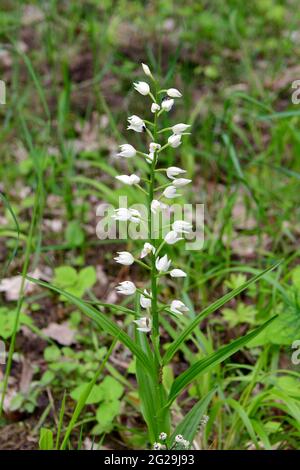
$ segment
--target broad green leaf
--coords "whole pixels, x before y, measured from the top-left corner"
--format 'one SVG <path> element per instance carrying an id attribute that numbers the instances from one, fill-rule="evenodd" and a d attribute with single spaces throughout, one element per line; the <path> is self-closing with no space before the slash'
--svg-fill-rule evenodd
<path id="1" fill-rule="evenodd" d="M 205 396 L 201 400 L 195 404 L 182 421 L 178 424 L 171 437 L 169 442 L 173 443 L 176 435 L 181 434 L 184 438 L 190 442 L 192 442 L 196 434 L 201 420 L 203 416 L 206 412 L 208 406 L 213 396 L 217 389 L 213 389 Z"/>
<path id="2" fill-rule="evenodd" d="M 153 368 L 152 363 L 146 355 L 136 343 L 117 325 L 106 315 L 93 307 L 85 303 L 85 302 L 69 293 L 49 283 L 26 276 L 28 280 L 53 291 L 67 298 L 72 304 L 76 306 L 100 327 L 114 337 L 117 337 L 140 361 L 140 362 L 146 371 L 151 374 L 153 373 Z"/>
<path id="3" fill-rule="evenodd" d="M 96 272 L 94 267 L 92 266 L 88 266 L 90 267 L 83 268 L 79 273 L 79 279 L 78 281 L 84 290 L 92 287 L 96 282 Z"/>
<path id="4" fill-rule="evenodd" d="M 197 326 L 210 314 L 216 311 L 233 298 L 235 297 L 254 283 L 267 273 L 275 269 L 280 263 L 280 261 L 274 265 L 266 269 L 260 273 L 256 275 L 250 279 L 245 283 L 237 288 L 226 294 L 222 297 L 206 308 L 199 314 L 196 317 L 183 331 L 174 342 L 170 345 L 165 354 L 163 358 L 163 363 L 164 365 L 168 364 L 176 352 L 185 341 L 190 335 Z"/>
<path id="5" fill-rule="evenodd" d="M 258 328 L 253 331 L 229 344 L 222 347 L 217 351 L 198 361 L 190 367 L 178 377 L 175 380 L 171 389 L 167 406 L 171 404 L 184 389 L 188 385 L 202 373 L 207 372 L 239 350 L 268 326 L 277 317 L 273 317 Z"/>
<path id="6" fill-rule="evenodd" d="M 77 247 L 81 246 L 84 241 L 84 233 L 81 227 L 79 222 L 75 220 L 71 221 L 70 221 L 68 225 L 65 233 L 66 241 L 72 246 Z"/>
<path id="7" fill-rule="evenodd" d="M 60 287 L 62 287 L 71 286 L 75 284 L 77 280 L 77 272 L 73 267 L 69 266 L 60 266 L 60 267 L 54 269 L 54 282 Z"/>
<path id="8" fill-rule="evenodd" d="M 53 450 L 53 434 L 51 430 L 45 428 L 41 428 L 40 432 L 39 445 L 40 450 Z"/>

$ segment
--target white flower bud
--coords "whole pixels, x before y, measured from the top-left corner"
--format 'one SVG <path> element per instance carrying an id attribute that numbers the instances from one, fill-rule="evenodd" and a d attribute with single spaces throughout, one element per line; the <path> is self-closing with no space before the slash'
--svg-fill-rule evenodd
<path id="1" fill-rule="evenodd" d="M 174 100 L 172 99 L 166 98 L 168 99 L 164 99 L 161 104 L 162 109 L 163 109 L 168 112 L 170 111 L 174 104 Z"/>
<path id="2" fill-rule="evenodd" d="M 126 221 L 131 221 L 135 223 L 140 223 L 141 215 L 138 211 L 134 209 L 120 208 L 113 211 L 117 214 L 112 215 L 113 220 Z"/>
<path id="3" fill-rule="evenodd" d="M 163 433 L 160 433 L 159 438 L 160 440 L 165 441 L 167 438 L 167 434 L 165 432 L 161 432 Z"/>
<path id="4" fill-rule="evenodd" d="M 187 234 L 191 232 L 192 228 L 192 224 L 183 220 L 176 220 L 172 225 L 173 230 L 179 233 L 185 233 Z"/>
<path id="5" fill-rule="evenodd" d="M 168 142 L 171 147 L 176 148 L 181 144 L 181 135 L 177 135 L 173 134 L 168 138 Z"/>
<path id="6" fill-rule="evenodd" d="M 123 265 L 126 266 L 132 265 L 134 262 L 134 258 L 131 254 L 131 253 L 124 251 L 120 252 L 118 252 L 116 253 L 120 256 L 114 258 L 114 260 L 118 263 Z"/>
<path id="7" fill-rule="evenodd" d="M 186 173 L 186 171 L 178 167 L 169 167 L 166 171 L 168 178 L 173 179 L 174 179 L 174 177 L 178 176 L 178 175 Z"/>
<path id="8" fill-rule="evenodd" d="M 116 288 L 117 292 L 120 294 L 128 296 L 129 295 L 133 295 L 136 291 L 136 287 L 133 282 L 129 281 L 125 281 L 120 283 L 119 284 Z"/>
<path id="9" fill-rule="evenodd" d="M 180 197 L 180 195 L 176 193 L 176 187 L 171 185 L 166 188 L 163 193 L 164 197 L 167 197 L 165 198 L 170 199 Z"/>
<path id="10" fill-rule="evenodd" d="M 167 90 L 167 95 L 172 98 L 178 98 L 182 97 L 182 94 L 179 92 L 180 91 L 174 88 L 171 88 Z"/>
<path id="11" fill-rule="evenodd" d="M 169 268 L 171 263 L 171 260 L 168 259 L 167 255 L 164 255 L 164 256 L 160 258 L 158 257 L 156 260 L 156 267 L 159 272 L 164 272 L 168 271 Z"/>
<path id="12" fill-rule="evenodd" d="M 149 294 L 146 289 L 145 291 L 144 289 L 144 294 L 146 294 L 146 296 L 145 296 L 141 294 L 140 299 L 140 303 L 141 307 L 146 309 L 151 307 L 151 299 L 149 298 Z"/>
<path id="13" fill-rule="evenodd" d="M 156 214 L 158 210 L 162 210 L 166 208 L 167 206 L 159 201 L 154 199 L 153 199 L 151 203 L 151 212 L 154 214 Z"/>
<path id="14" fill-rule="evenodd" d="M 146 160 L 149 164 L 151 164 L 154 158 L 154 152 L 151 152 L 147 155 Z"/>
<path id="15" fill-rule="evenodd" d="M 174 125 L 172 128 L 173 133 L 176 134 L 181 134 L 185 132 L 191 126 L 183 123 L 181 123 Z"/>
<path id="16" fill-rule="evenodd" d="M 172 245 L 179 241 L 183 239 L 182 237 L 179 237 L 178 233 L 172 230 L 173 231 L 168 232 L 165 237 L 164 240 L 167 244 Z"/>
<path id="17" fill-rule="evenodd" d="M 130 158 L 134 157 L 136 154 L 136 150 L 132 145 L 128 144 L 122 144 L 124 145 L 120 145 L 121 152 L 120 152 L 116 155 L 120 157 Z"/>
<path id="18" fill-rule="evenodd" d="M 153 142 L 152 141 L 149 145 L 149 150 L 152 154 L 153 153 L 161 148 L 161 145 L 157 143 Z"/>
<path id="19" fill-rule="evenodd" d="M 145 124 L 143 120 L 137 116 L 135 115 L 131 115 L 133 116 L 128 117 L 129 127 L 128 125 L 127 130 L 131 130 L 130 129 L 140 133 L 144 131 L 145 129 Z"/>
<path id="20" fill-rule="evenodd" d="M 147 333 L 151 331 L 152 326 L 152 322 L 150 318 L 146 317 L 142 317 L 137 320 L 134 320 L 134 323 L 136 323 L 138 327 L 137 326 L 137 330 L 143 332 Z"/>
<path id="21" fill-rule="evenodd" d="M 133 84 L 136 91 L 137 91 L 142 95 L 148 95 L 150 91 L 150 89 L 149 85 L 145 82 L 138 82 Z"/>
<path id="22" fill-rule="evenodd" d="M 154 113 L 158 112 L 161 108 L 159 107 L 161 106 L 156 103 L 152 103 L 151 108 L 151 112 Z"/>
<path id="23" fill-rule="evenodd" d="M 137 175 L 133 174 L 129 176 L 127 175 L 120 175 L 115 177 L 116 179 L 125 184 L 130 185 L 138 184 L 140 182 L 140 178 Z"/>
<path id="24" fill-rule="evenodd" d="M 186 185 L 190 183 L 192 180 L 184 178 L 177 178 L 179 179 L 174 179 L 172 182 L 172 184 L 176 187 L 181 187 Z"/>
<path id="25" fill-rule="evenodd" d="M 184 313 L 184 312 L 188 312 L 189 310 L 183 302 L 179 300 L 174 300 L 171 302 L 170 311 L 176 314 L 180 314 L 180 315 Z"/>
<path id="26" fill-rule="evenodd" d="M 144 258 L 145 257 L 152 252 L 154 255 L 155 251 L 155 247 L 151 244 L 147 242 L 144 245 L 144 246 L 141 253 L 140 258 Z"/>
<path id="27" fill-rule="evenodd" d="M 184 440 L 183 436 L 179 434 L 177 436 L 176 434 L 175 441 L 175 442 L 180 443 L 182 443 Z"/>
<path id="28" fill-rule="evenodd" d="M 187 275 L 183 270 L 179 269 L 173 269 L 172 271 L 171 269 L 170 275 L 171 277 L 176 278 L 186 277 Z"/>
<path id="29" fill-rule="evenodd" d="M 143 63 L 141 64 L 144 72 L 146 76 L 152 77 L 152 74 L 150 69 L 149 66 Z"/>

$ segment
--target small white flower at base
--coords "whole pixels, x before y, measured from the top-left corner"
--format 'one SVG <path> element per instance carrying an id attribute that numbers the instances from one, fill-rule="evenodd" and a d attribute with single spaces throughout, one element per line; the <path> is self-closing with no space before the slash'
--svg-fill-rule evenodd
<path id="1" fill-rule="evenodd" d="M 174 88 L 171 88 L 167 90 L 167 95 L 171 97 L 172 98 L 178 98 L 182 97 L 182 95 L 178 89 Z"/>
<path id="2" fill-rule="evenodd" d="M 116 253 L 120 256 L 114 258 L 114 260 L 118 263 L 123 265 L 126 266 L 132 265 L 134 262 L 134 258 L 131 253 L 124 251 L 120 252 L 118 252 Z"/>
<path id="3" fill-rule="evenodd" d="M 175 441 L 177 443 L 182 443 L 184 440 L 183 436 L 179 434 L 177 436 L 176 434 Z"/>
<path id="4" fill-rule="evenodd" d="M 153 142 L 151 142 L 149 146 L 149 152 L 153 153 L 154 152 L 157 150 L 159 150 L 161 147 L 161 145 L 157 143 Z"/>
<path id="5" fill-rule="evenodd" d="M 173 134 L 181 134 L 187 131 L 189 127 L 191 127 L 192 126 L 182 123 L 180 123 L 175 125 L 171 128 L 173 132 Z"/>
<path id="6" fill-rule="evenodd" d="M 177 178 L 179 179 L 174 179 L 172 182 L 172 184 L 176 187 L 182 187 L 190 183 L 191 183 L 192 180 L 184 178 Z"/>
<path id="7" fill-rule="evenodd" d="M 137 320 L 134 320 L 134 324 L 135 322 L 137 326 L 137 330 L 143 332 L 147 333 L 151 331 L 152 326 L 152 322 L 150 318 L 146 317 L 142 317 Z"/>
<path id="8" fill-rule="evenodd" d="M 156 450 L 161 450 L 162 446 L 160 443 L 155 442 L 153 445 L 153 449 Z"/>
<path id="9" fill-rule="evenodd" d="M 127 130 L 133 130 L 136 132 L 140 132 L 138 133 L 144 132 L 145 128 L 145 124 L 143 120 L 139 117 L 135 115 L 133 115 L 127 118 L 129 125 L 127 128 Z"/>
<path id="10" fill-rule="evenodd" d="M 135 223 L 140 223 L 141 215 L 138 211 L 134 209 L 120 208 L 115 210 L 116 214 L 112 215 L 113 220 L 126 221 L 131 221 Z"/>
<path id="11" fill-rule="evenodd" d="M 120 283 L 119 284 L 116 288 L 118 294 L 129 296 L 127 295 L 133 295 L 136 291 L 136 287 L 133 282 L 129 281 L 124 281 Z"/>
<path id="12" fill-rule="evenodd" d="M 168 259 L 167 255 L 164 255 L 164 256 L 160 258 L 158 257 L 156 260 L 156 269 L 160 272 L 164 272 L 168 271 L 169 268 L 171 263 L 171 260 Z"/>
<path id="13" fill-rule="evenodd" d="M 160 440 L 165 441 L 167 438 L 167 434 L 165 432 L 161 432 L 163 433 L 160 433 L 159 438 Z"/>
<path id="14" fill-rule="evenodd" d="M 145 82 L 138 82 L 133 84 L 136 91 L 138 91 L 140 94 L 145 96 L 149 94 L 150 90 L 150 89 L 149 85 Z"/>
<path id="15" fill-rule="evenodd" d="M 168 232 L 164 238 L 164 240 L 167 244 L 172 245 L 179 241 L 183 239 L 184 238 L 180 237 L 178 233 L 172 230 L 169 232 Z"/>
<path id="16" fill-rule="evenodd" d="M 148 65 L 143 63 L 141 64 L 144 72 L 146 76 L 152 77 L 152 74 L 150 69 Z"/>
<path id="17" fill-rule="evenodd" d="M 147 295 L 145 296 L 141 294 L 140 297 L 140 303 L 141 307 L 146 309 L 151 307 L 151 298 L 149 298 L 149 294 L 145 288 L 144 293 L 145 294 Z"/>
<path id="18" fill-rule="evenodd" d="M 161 106 L 156 103 L 152 103 L 151 108 L 151 112 L 154 113 L 158 112 L 161 108 L 159 107 Z"/>
<path id="19" fill-rule="evenodd" d="M 140 182 L 140 178 L 137 175 L 133 174 L 131 175 L 121 175 L 114 177 L 118 180 L 124 184 L 131 185 L 137 184 Z"/>
<path id="20" fill-rule="evenodd" d="M 176 148 L 180 146 L 182 142 L 181 141 L 181 136 L 179 133 L 178 135 L 174 134 L 168 138 L 168 142 L 171 147 Z"/>
<path id="21" fill-rule="evenodd" d="M 177 194 L 175 185 L 174 187 L 173 185 L 169 186 L 163 191 L 163 196 L 169 199 L 180 197 L 180 194 Z"/>
<path id="22" fill-rule="evenodd" d="M 166 111 L 169 112 L 172 108 L 174 104 L 174 100 L 169 98 L 165 99 L 164 99 L 161 104 L 161 108 Z"/>
<path id="23" fill-rule="evenodd" d="M 180 314 L 180 315 L 184 313 L 184 312 L 188 312 L 189 310 L 183 302 L 179 300 L 173 300 L 170 307 L 171 312 L 176 314 Z"/>
<path id="24" fill-rule="evenodd" d="M 183 442 L 182 443 L 186 450 L 187 449 L 188 449 L 190 445 L 190 442 L 187 440 L 183 440 Z"/>
<path id="25" fill-rule="evenodd" d="M 174 269 L 170 272 L 170 276 L 174 278 L 179 278 L 186 277 L 187 275 L 183 270 L 179 269 Z"/>
<path id="26" fill-rule="evenodd" d="M 135 156 L 136 154 L 136 150 L 132 145 L 128 144 L 122 144 L 124 145 L 120 145 L 120 147 L 121 151 L 118 153 L 117 154 L 118 157 L 131 158 Z"/>
<path id="27" fill-rule="evenodd" d="M 187 234 L 191 232 L 192 228 L 192 224 L 183 220 L 176 220 L 172 225 L 173 230 L 179 233 L 183 233 Z"/>
<path id="28" fill-rule="evenodd" d="M 151 212 L 154 214 L 156 214 L 158 210 L 161 210 L 166 209 L 167 206 L 159 201 L 154 199 L 153 199 L 151 203 Z"/>
<path id="29" fill-rule="evenodd" d="M 141 253 L 140 258 L 144 258 L 145 257 L 152 252 L 154 255 L 155 251 L 155 247 L 151 244 L 147 242 L 144 245 L 144 246 Z"/>
<path id="30" fill-rule="evenodd" d="M 166 170 L 167 176 L 168 178 L 173 179 L 177 176 L 181 174 L 187 173 L 186 172 L 186 171 L 178 167 L 170 167 Z"/>

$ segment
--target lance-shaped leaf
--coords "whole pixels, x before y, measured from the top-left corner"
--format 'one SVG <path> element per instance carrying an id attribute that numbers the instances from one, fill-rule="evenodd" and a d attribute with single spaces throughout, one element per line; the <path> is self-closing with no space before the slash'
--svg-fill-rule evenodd
<path id="1" fill-rule="evenodd" d="M 217 351 L 198 361 L 177 377 L 173 383 L 169 396 L 168 402 L 166 406 L 170 406 L 176 398 L 185 388 L 188 385 L 201 374 L 207 372 L 222 362 L 240 349 L 252 339 L 264 330 L 277 317 L 276 315 L 262 325 L 246 335 L 222 347 Z"/>
<path id="2" fill-rule="evenodd" d="M 94 321 L 101 328 L 113 336 L 118 338 L 139 360 L 141 365 L 152 375 L 153 373 L 153 366 L 151 361 L 141 349 L 130 337 L 127 333 L 126 333 L 106 315 L 101 312 L 70 293 L 67 292 L 49 283 L 26 276 L 28 280 L 53 291 L 67 298 L 72 304 L 77 306 L 81 311 Z"/>
<path id="3" fill-rule="evenodd" d="M 191 322 L 182 332 L 174 342 L 170 345 L 165 354 L 163 358 L 163 365 L 168 364 L 176 352 L 189 336 L 198 325 L 210 314 L 216 311 L 233 298 L 249 287 L 251 285 L 257 281 L 263 276 L 277 267 L 281 262 L 279 262 L 274 265 L 266 269 L 253 277 L 241 286 L 229 292 L 206 308 L 194 318 Z"/>

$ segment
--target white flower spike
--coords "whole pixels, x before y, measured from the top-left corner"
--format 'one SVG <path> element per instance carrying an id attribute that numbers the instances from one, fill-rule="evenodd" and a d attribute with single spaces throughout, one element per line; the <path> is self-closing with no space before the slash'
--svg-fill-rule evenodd
<path id="1" fill-rule="evenodd" d="M 172 225 L 173 230 L 179 233 L 183 233 L 187 234 L 191 232 L 192 228 L 192 224 L 183 220 L 176 220 Z"/>
<path id="2" fill-rule="evenodd" d="M 169 186 L 164 190 L 163 194 L 167 199 L 171 199 L 175 198 L 180 197 L 180 195 L 176 193 L 176 187 L 172 185 L 170 186 Z"/>
<path id="3" fill-rule="evenodd" d="M 167 176 L 168 178 L 173 179 L 177 176 L 181 174 L 187 173 L 186 172 L 186 171 L 178 167 L 173 166 L 175 167 L 170 167 L 166 170 Z"/>
<path id="4" fill-rule="evenodd" d="M 173 134 L 168 138 L 168 142 L 171 147 L 175 148 L 179 147 L 182 142 L 181 141 L 181 135 L 179 134 Z"/>
<path id="5" fill-rule="evenodd" d="M 171 88 L 167 90 L 167 95 L 172 98 L 181 98 L 182 96 L 182 95 L 178 89 L 175 88 Z"/>
<path id="6" fill-rule="evenodd" d="M 180 123 L 175 125 L 171 128 L 173 132 L 173 134 L 181 134 L 187 131 L 189 127 L 191 127 L 192 126 L 182 123 Z"/>
<path id="7" fill-rule="evenodd" d="M 136 156 L 136 150 L 132 145 L 128 144 L 124 144 L 119 146 L 121 150 L 118 154 L 117 152 L 117 156 L 127 158 L 131 158 L 135 156 Z"/>
<path id="8" fill-rule="evenodd" d="M 146 317 L 141 317 L 140 319 L 136 320 L 134 320 L 134 323 L 136 323 L 138 327 L 137 326 L 137 330 L 143 332 L 147 333 L 151 331 L 152 326 L 152 322 L 150 318 Z"/>
<path id="9" fill-rule="evenodd" d="M 124 251 L 116 253 L 120 256 L 118 256 L 113 259 L 118 263 L 123 265 L 126 266 L 132 265 L 134 262 L 134 258 L 131 253 Z"/>
<path id="10" fill-rule="evenodd" d="M 151 77 L 152 77 L 152 74 L 150 69 L 148 65 L 143 63 L 141 64 L 142 66 L 142 68 L 146 76 Z"/>
<path id="11" fill-rule="evenodd" d="M 141 178 L 134 174 L 130 175 L 120 175 L 115 177 L 116 179 L 125 184 L 131 186 L 139 183 Z"/>
<path id="12" fill-rule="evenodd" d="M 170 307 L 171 312 L 173 313 L 182 315 L 184 313 L 189 311 L 189 310 L 183 302 L 179 300 L 173 300 Z"/>
<path id="13" fill-rule="evenodd" d="M 139 133 L 144 132 L 145 128 L 145 124 L 143 120 L 137 116 L 135 115 L 133 115 L 127 118 L 129 125 L 127 128 L 127 130 L 132 130 Z"/>
<path id="14" fill-rule="evenodd" d="M 151 298 L 149 298 L 150 294 L 146 291 L 148 290 L 144 290 L 144 294 L 146 294 L 146 296 L 145 297 L 142 293 L 140 296 L 140 304 L 142 308 L 146 309 L 151 307 Z"/>
<path id="15" fill-rule="evenodd" d="M 168 259 L 167 255 L 164 255 L 164 256 L 160 258 L 158 257 L 156 260 L 156 267 L 159 272 L 164 272 L 168 271 L 169 268 L 171 263 L 171 260 Z"/>
<path id="16" fill-rule="evenodd" d="M 161 106 L 156 103 L 152 103 L 151 108 L 151 112 L 154 113 L 158 112 L 161 108 L 159 107 Z"/>
<path id="17" fill-rule="evenodd" d="M 167 98 L 163 100 L 161 104 L 161 108 L 167 112 L 169 112 L 172 108 L 174 104 L 174 99 Z"/>
<path id="18" fill-rule="evenodd" d="M 184 178 L 177 178 L 179 179 L 174 179 L 172 182 L 172 184 L 176 187 L 182 187 L 190 183 L 191 183 L 192 180 Z"/>
<path id="19" fill-rule="evenodd" d="M 167 244 L 172 245 L 179 241 L 183 239 L 184 238 L 180 237 L 178 233 L 172 230 L 169 232 L 168 232 L 164 238 L 164 240 Z"/>
<path id="20" fill-rule="evenodd" d="M 145 82 L 138 82 L 133 84 L 136 91 L 138 91 L 140 94 L 145 96 L 149 94 L 150 90 L 150 89 L 149 85 Z"/>
<path id="21" fill-rule="evenodd" d="M 126 295 L 127 296 L 135 294 L 136 290 L 136 287 L 134 283 L 130 281 L 124 281 L 120 283 L 119 284 L 116 288 L 117 292 L 122 295 Z"/>
<path id="22" fill-rule="evenodd" d="M 140 256 L 141 259 L 145 257 L 152 252 L 154 255 L 155 251 L 155 247 L 151 244 L 147 242 L 145 243 Z"/>
<path id="23" fill-rule="evenodd" d="M 170 276 L 174 278 L 182 278 L 187 276 L 187 275 L 183 270 L 179 269 L 174 269 L 170 271 Z"/>

